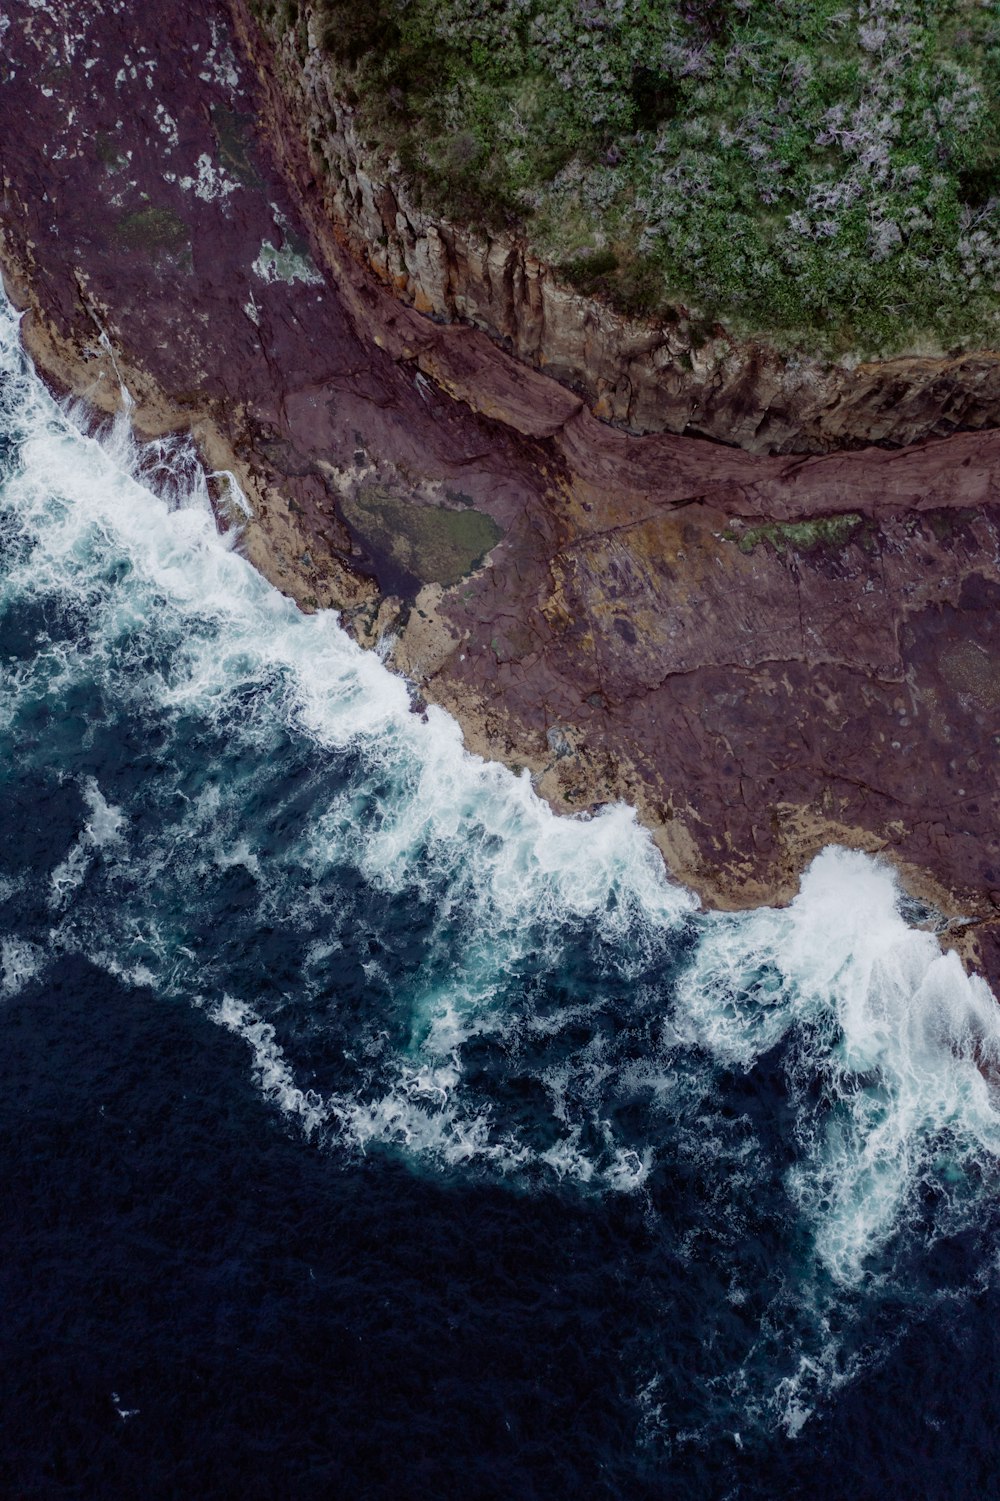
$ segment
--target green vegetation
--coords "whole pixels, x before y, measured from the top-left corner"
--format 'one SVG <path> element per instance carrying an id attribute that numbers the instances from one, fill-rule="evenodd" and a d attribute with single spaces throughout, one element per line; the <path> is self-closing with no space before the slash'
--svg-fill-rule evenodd
<path id="1" fill-rule="evenodd" d="M 212 125 L 218 146 L 220 166 L 231 176 L 250 189 L 263 189 L 263 183 L 252 161 L 252 153 L 254 138 L 254 118 L 252 114 L 235 111 L 216 103 L 211 106 Z"/>
<path id="2" fill-rule="evenodd" d="M 108 133 L 99 131 L 95 134 L 94 141 L 96 153 L 99 160 L 110 172 L 115 171 L 127 164 L 127 157 L 120 151 L 118 141 Z"/>
<path id="3" fill-rule="evenodd" d="M 185 222 L 170 209 L 151 206 L 142 210 L 126 215 L 117 221 L 116 230 L 118 237 L 129 248 L 155 256 L 160 253 L 176 256 L 188 249 L 191 233 Z"/>
<path id="4" fill-rule="evenodd" d="M 1000 4 L 993 0 L 685 0 L 337 0 L 314 0 L 314 26 L 358 109 L 360 129 L 372 145 L 394 155 L 428 208 L 474 224 L 515 226 L 576 285 L 635 310 L 661 311 L 677 300 L 742 332 L 779 333 L 787 346 L 882 354 L 923 342 L 945 348 L 996 341 L 1000 277 Z M 258 8 L 276 29 L 292 28 L 303 49 L 309 6 L 258 0 Z"/>
<path id="5" fill-rule="evenodd" d="M 753 527 L 745 527 L 738 531 L 728 530 L 722 534 L 725 540 L 736 542 L 741 552 L 749 554 L 759 543 L 767 541 L 780 555 L 787 549 L 799 552 L 811 552 L 819 548 L 840 548 L 848 541 L 862 524 L 862 517 L 856 513 L 845 513 L 836 516 L 822 517 L 800 522 L 768 523 Z"/>
<path id="6" fill-rule="evenodd" d="M 504 535 L 490 515 L 470 507 L 455 510 L 439 506 L 419 505 L 371 485 L 355 497 L 345 497 L 341 503 L 346 520 L 374 554 L 390 562 L 418 585 L 431 582 L 452 585 L 474 569 Z"/>

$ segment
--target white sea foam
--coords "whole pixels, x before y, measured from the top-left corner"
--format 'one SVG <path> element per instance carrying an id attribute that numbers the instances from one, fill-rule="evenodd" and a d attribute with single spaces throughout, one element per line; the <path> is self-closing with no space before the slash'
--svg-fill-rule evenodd
<path id="1" fill-rule="evenodd" d="M 835 1278 L 848 1284 L 861 1278 L 870 1255 L 883 1245 L 945 1139 L 959 1160 L 1000 1154 L 1000 1008 L 983 980 L 966 974 L 956 953 L 943 953 L 932 934 L 908 927 L 900 913 L 898 884 L 891 870 L 856 852 L 828 848 L 807 870 L 791 907 L 711 920 L 679 992 L 674 1024 L 682 1037 L 702 1045 L 726 1065 L 747 1068 L 794 1030 L 797 1043 L 792 1079 L 804 1099 L 798 1126 L 800 1157 L 789 1176 L 789 1187 L 804 1217 L 814 1228 L 817 1254 Z M 822 1110 L 807 1110 L 804 1097 L 818 1078 L 823 1082 Z"/>
<path id="2" fill-rule="evenodd" d="M 8 937 L 0 941 L 0 998 L 9 999 L 15 996 L 42 971 L 46 961 L 45 952 L 35 943 L 14 937 Z"/>
<path id="3" fill-rule="evenodd" d="M 406 983 L 409 1043 L 387 1048 L 364 1089 L 318 1093 L 296 1077 L 295 1053 L 280 1044 L 280 1024 L 225 990 L 225 976 L 202 975 L 199 959 L 155 912 L 106 932 L 87 933 L 71 899 L 100 855 L 102 865 L 125 860 L 130 839 L 126 814 L 85 783 L 86 825 L 51 879 L 61 945 L 76 946 L 165 992 L 202 995 L 218 979 L 218 995 L 207 994 L 206 1011 L 219 1024 L 239 1033 L 261 1091 L 310 1133 L 364 1150 L 379 1143 L 455 1167 L 470 1163 L 509 1174 L 525 1167 L 604 1189 L 636 1190 L 655 1169 L 657 1112 L 669 1111 L 684 1083 L 709 1098 L 719 1070 L 751 1071 L 774 1048 L 785 1047 L 788 1085 L 795 1103 L 795 1161 L 786 1176 L 819 1265 L 837 1285 L 855 1285 L 904 1220 L 927 1166 L 948 1142 L 960 1171 L 1000 1149 L 991 1073 L 1000 1068 L 1000 1031 L 993 999 L 929 934 L 907 927 L 891 872 L 865 857 L 836 850 L 824 852 L 804 875 L 800 897 L 786 911 L 697 916 L 693 897 L 668 881 L 649 836 L 624 806 L 591 818 L 560 818 L 517 775 L 466 753 L 457 725 L 440 710 L 411 713 L 408 689 L 376 656 L 351 642 L 330 611 L 304 617 L 239 555 L 237 530 L 219 536 L 205 479 L 189 444 L 136 445 L 125 416 L 95 435 L 81 410 L 64 411 L 22 369 L 15 319 L 0 312 L 0 367 L 7 378 L 3 398 L 20 434 L 20 464 L 4 485 L 27 544 L 4 565 L 7 593 L 26 599 L 56 598 L 88 619 L 87 649 L 41 638 L 35 657 L 4 682 L 4 710 L 103 672 L 116 691 L 153 702 L 158 711 L 223 727 L 240 744 L 268 749 L 283 733 L 313 742 L 321 753 L 351 750 L 364 760 L 365 779 L 300 816 L 301 827 L 286 859 L 311 875 L 312 888 L 289 887 L 266 852 L 266 831 L 241 827 L 235 813 L 259 773 L 233 763 L 226 781 L 179 794 L 172 846 L 148 849 L 134 872 L 153 903 L 161 882 L 192 883 L 211 866 L 257 883 L 261 913 L 302 928 L 304 984 L 318 986 L 337 972 L 337 913 L 323 914 L 330 933 L 326 952 L 305 920 L 328 871 L 346 863 L 388 901 L 403 895 L 426 904 L 429 961 Z M 600 935 L 611 948 L 620 1004 L 659 1010 L 660 1042 L 639 1059 L 598 1038 L 562 1050 L 556 1063 L 543 1052 L 572 1026 L 598 1026 L 585 1001 L 547 1009 L 504 1007 L 510 976 L 530 958 L 537 972 L 556 969 L 565 934 L 580 930 Z M 552 1131 L 544 1143 L 533 1142 L 468 1078 L 469 1049 L 490 1041 L 530 1073 L 550 1103 Z M 627 1139 L 612 1123 L 614 1101 L 644 1092 L 650 1098 L 649 1140 Z M 658 989 L 657 958 L 694 923 L 699 943 L 678 983 Z M 377 958 L 367 961 L 372 988 L 389 985 Z M 135 651 L 142 670 L 123 671 Z"/>
<path id="4" fill-rule="evenodd" d="M 122 840 L 122 829 L 125 819 L 121 809 L 109 803 L 105 798 L 93 777 L 89 777 L 84 780 L 82 789 L 90 814 L 86 827 L 86 833 L 89 840 L 96 848 L 103 849 L 115 846 Z"/>
<path id="5" fill-rule="evenodd" d="M 64 905 L 71 895 L 85 881 L 96 851 L 109 850 L 121 843 L 124 817 L 120 809 L 107 802 L 93 777 L 85 778 L 81 789 L 90 814 L 79 837 L 62 861 L 53 870 L 50 880 L 50 905 L 57 909 Z"/>
<path id="6" fill-rule="evenodd" d="M 228 995 L 223 995 L 220 1001 L 207 1009 L 211 1019 L 242 1038 L 252 1048 L 254 1076 L 261 1092 L 287 1115 L 298 1119 L 308 1136 L 324 1124 L 330 1112 L 315 1092 L 301 1089 L 295 1082 L 294 1076 L 277 1041 L 274 1027 L 257 1016 L 248 1005 Z"/>

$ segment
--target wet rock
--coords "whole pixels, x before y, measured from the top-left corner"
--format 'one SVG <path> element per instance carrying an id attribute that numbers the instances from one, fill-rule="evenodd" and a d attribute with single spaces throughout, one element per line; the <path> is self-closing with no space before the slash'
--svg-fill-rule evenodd
<path id="1" fill-rule="evenodd" d="M 890 855 L 916 893 L 980 925 L 984 965 L 1000 981 L 986 937 L 1000 883 L 997 782 L 1000 549 L 1000 433 L 966 433 L 925 445 L 796 458 L 758 455 L 672 434 L 635 437 L 599 421 L 576 394 L 507 355 L 479 329 L 429 322 L 361 266 L 338 237 L 272 68 L 262 76 L 241 57 L 222 4 L 124 7 L 107 0 L 53 0 L 13 14 L 2 52 L 0 259 L 30 347 L 53 381 L 113 410 L 124 375 L 142 431 L 193 430 L 212 470 L 235 474 L 253 509 L 242 542 L 252 561 L 307 608 L 332 604 L 363 643 L 390 650 L 424 697 L 456 712 L 471 748 L 532 769 L 556 806 L 578 810 L 620 797 L 636 803 L 677 874 L 716 904 L 749 905 L 791 897 L 805 861 L 831 840 Z M 535 272 L 493 245 L 461 252 L 535 317 L 552 310 Z M 359 200 L 374 226 L 392 211 L 387 188 L 358 179 Z"/>

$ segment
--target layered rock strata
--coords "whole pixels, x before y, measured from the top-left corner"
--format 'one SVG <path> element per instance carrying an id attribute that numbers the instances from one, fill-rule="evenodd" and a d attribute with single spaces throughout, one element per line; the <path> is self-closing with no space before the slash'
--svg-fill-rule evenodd
<path id="1" fill-rule="evenodd" d="M 264 35 L 242 0 L 232 0 L 236 25 L 266 80 L 275 80 L 288 106 L 290 124 L 307 147 L 309 173 L 327 215 L 345 243 L 388 287 L 419 311 L 445 321 L 464 321 L 487 332 L 513 354 L 580 393 L 596 415 L 637 433 L 671 432 L 709 437 L 757 453 L 821 452 L 875 443 L 897 445 L 1000 424 L 1000 352 L 987 351 L 950 357 L 913 355 L 883 361 L 788 358 L 766 342 L 739 340 L 678 306 L 669 320 L 641 321 L 624 316 L 604 301 L 577 293 L 514 232 L 479 233 L 423 211 L 398 164 L 364 144 L 335 63 L 318 43 L 324 27 L 312 4 L 300 5 L 297 24 L 290 28 L 279 5 Z"/>
<path id="2" fill-rule="evenodd" d="M 791 897 L 805 861 L 830 839 L 887 854 L 911 886 L 954 918 L 968 955 L 1000 982 L 996 751 L 1000 720 L 1000 433 L 964 434 L 921 447 L 798 458 L 760 457 L 684 436 L 631 436 L 596 419 L 585 400 L 506 354 L 480 330 L 434 323 L 401 303 L 348 253 L 335 230 L 278 86 L 262 87 L 237 49 L 222 5 L 163 0 L 154 13 L 104 0 L 23 9 L 6 28 L 0 71 L 3 269 L 33 355 L 56 383 L 113 410 L 125 375 L 141 431 L 193 428 L 213 470 L 235 473 L 253 508 L 243 545 L 261 570 L 308 608 L 333 604 L 361 642 L 396 636 L 394 660 L 423 696 L 455 712 L 473 749 L 531 769 L 540 792 L 566 811 L 624 797 L 639 807 L 675 874 L 715 904 L 744 906 Z"/>

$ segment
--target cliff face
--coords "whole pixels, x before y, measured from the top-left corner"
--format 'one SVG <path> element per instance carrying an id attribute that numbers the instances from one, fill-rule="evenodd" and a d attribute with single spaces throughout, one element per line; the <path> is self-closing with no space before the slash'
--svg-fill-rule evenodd
<path id="1" fill-rule="evenodd" d="M 304 55 L 296 51 L 295 34 L 270 22 L 267 54 L 307 152 L 315 188 L 345 244 L 393 291 L 420 312 L 445 321 L 461 320 L 485 331 L 513 354 L 582 394 L 596 415 L 636 433 L 673 432 L 709 437 L 757 453 L 821 452 L 873 443 L 899 445 L 1000 424 L 1000 354 L 990 351 L 950 359 L 912 356 L 871 363 L 831 363 L 805 357 L 789 359 L 765 343 L 738 341 L 716 326 L 709 334 L 680 307 L 672 323 L 635 321 L 566 285 L 512 233 L 483 238 L 461 225 L 433 219 L 416 206 L 403 174 L 363 145 L 334 64 L 317 43 L 321 27 L 308 3 L 297 31 L 310 39 Z M 250 51 L 261 57 L 261 38 L 243 0 L 233 0 L 237 24 Z"/>

